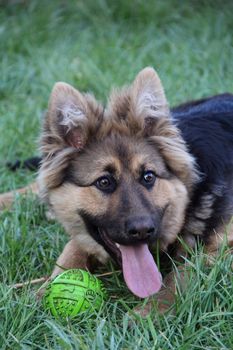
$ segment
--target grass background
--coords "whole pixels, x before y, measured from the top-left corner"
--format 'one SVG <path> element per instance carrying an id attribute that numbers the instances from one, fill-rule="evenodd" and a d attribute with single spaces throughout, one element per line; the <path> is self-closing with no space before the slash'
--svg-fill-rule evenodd
<path id="1" fill-rule="evenodd" d="M 26 1 L 0 1 L 0 188 L 2 192 L 26 184 L 34 178 L 35 174 L 20 170 L 13 174 L 5 168 L 5 162 L 37 155 L 37 139 L 51 89 L 55 81 L 65 81 L 84 91 L 91 91 L 104 102 L 110 88 L 130 82 L 141 68 L 147 65 L 154 66 L 162 79 L 170 105 L 191 99 L 228 91 L 233 93 L 233 35 L 233 1 L 185 1 L 172 0 L 162 1 L 125 0 Z M 0 215 L 0 349 L 188 349 L 233 349 L 233 283 L 231 267 L 232 258 L 221 253 L 213 268 L 203 266 L 202 247 L 193 252 L 188 263 L 192 273 L 186 292 L 177 296 L 175 307 L 176 313 L 160 316 L 155 312 L 144 320 L 136 317 L 130 310 L 141 302 L 129 294 L 124 285 L 121 274 L 116 272 L 104 280 L 111 299 L 95 317 L 83 315 L 74 321 L 57 321 L 45 313 L 35 298 L 33 286 L 17 291 L 9 286 L 15 283 L 49 274 L 66 238 L 62 229 L 57 223 L 48 223 L 44 218 L 44 208 L 32 198 L 22 199 L 18 198 L 13 211 L 6 211 Z"/>

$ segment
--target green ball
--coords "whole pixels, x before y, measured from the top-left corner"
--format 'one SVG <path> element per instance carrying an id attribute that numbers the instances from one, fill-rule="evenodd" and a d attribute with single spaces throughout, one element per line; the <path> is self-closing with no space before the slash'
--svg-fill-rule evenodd
<path id="1" fill-rule="evenodd" d="M 92 312 L 99 310 L 106 296 L 106 292 L 102 282 L 96 277 L 85 270 L 77 269 L 72 269 L 64 272 L 53 279 L 47 287 L 43 299 L 43 303 L 46 309 L 50 311 L 53 316 L 60 317 L 76 317 L 79 313 L 87 311 Z"/>

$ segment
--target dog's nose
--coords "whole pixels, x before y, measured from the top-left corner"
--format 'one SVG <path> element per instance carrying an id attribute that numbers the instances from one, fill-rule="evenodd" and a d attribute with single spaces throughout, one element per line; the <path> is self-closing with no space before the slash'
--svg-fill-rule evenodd
<path id="1" fill-rule="evenodd" d="M 131 218 L 127 220 L 126 225 L 126 229 L 128 236 L 132 239 L 139 240 L 150 239 L 155 233 L 155 226 L 151 218 L 152 217 L 137 217 L 135 218 Z"/>

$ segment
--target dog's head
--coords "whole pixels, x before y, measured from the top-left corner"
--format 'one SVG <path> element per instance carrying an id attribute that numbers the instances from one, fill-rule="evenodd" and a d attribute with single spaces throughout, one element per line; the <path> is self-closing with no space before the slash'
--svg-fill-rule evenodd
<path id="1" fill-rule="evenodd" d="M 83 248 L 92 253 L 92 249 L 102 260 L 106 257 L 106 252 L 122 263 L 127 284 L 138 295 L 147 296 L 142 290 L 138 291 L 131 279 L 134 270 L 137 280 L 145 271 L 150 280 L 153 276 L 147 271 L 153 268 L 147 246 L 158 242 L 162 250 L 175 241 L 183 223 L 190 192 L 197 177 L 194 167 L 194 160 L 187 151 L 185 144 L 171 118 L 162 85 L 155 71 L 151 68 L 145 68 L 137 76 L 131 86 L 111 93 L 106 110 L 90 95 L 81 93 L 65 83 L 57 83 L 52 92 L 41 141 L 43 157 L 39 178 L 43 195 L 51 206 L 57 217 L 71 235 L 76 236 Z M 158 272 L 154 284 L 160 285 Z"/>

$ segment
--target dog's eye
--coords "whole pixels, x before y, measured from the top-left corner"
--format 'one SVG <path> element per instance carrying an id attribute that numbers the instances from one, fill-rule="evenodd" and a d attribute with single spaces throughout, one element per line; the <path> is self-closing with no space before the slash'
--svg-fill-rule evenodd
<path id="1" fill-rule="evenodd" d="M 111 193 L 116 189 L 116 183 L 115 179 L 111 176 L 104 176 L 96 180 L 95 185 L 98 189 L 104 192 Z"/>
<path id="2" fill-rule="evenodd" d="M 155 173 L 151 171 L 147 171 L 143 173 L 141 181 L 142 185 L 143 185 L 148 188 L 152 187 L 154 185 L 156 178 L 155 174 L 153 174 Z"/>

